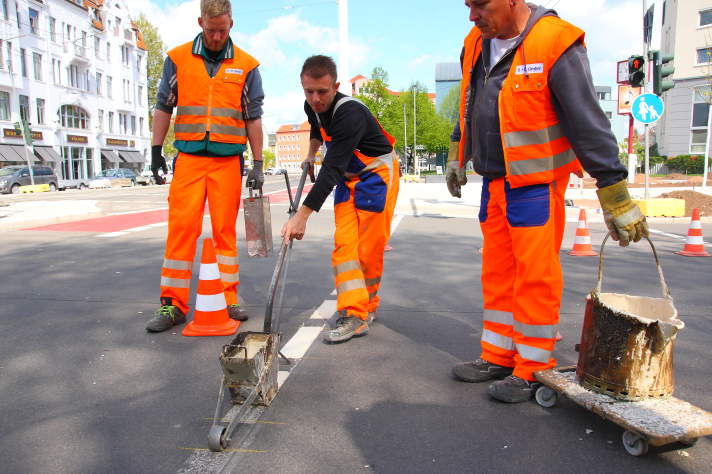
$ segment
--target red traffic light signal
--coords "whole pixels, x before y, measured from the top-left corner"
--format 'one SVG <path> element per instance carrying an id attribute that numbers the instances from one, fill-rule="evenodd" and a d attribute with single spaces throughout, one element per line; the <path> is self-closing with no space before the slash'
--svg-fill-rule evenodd
<path id="1" fill-rule="evenodd" d="M 638 87 L 642 86 L 645 78 L 645 60 L 643 56 L 631 56 L 628 60 L 628 81 L 630 85 L 634 87 Z"/>

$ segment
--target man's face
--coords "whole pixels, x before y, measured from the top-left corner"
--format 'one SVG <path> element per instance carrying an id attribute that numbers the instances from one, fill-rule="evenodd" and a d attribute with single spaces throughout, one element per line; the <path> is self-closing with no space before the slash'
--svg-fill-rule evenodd
<path id="1" fill-rule="evenodd" d="M 316 113 L 324 113 L 329 109 L 334 100 L 339 88 L 339 84 L 331 75 L 327 74 L 319 78 L 315 78 L 305 74 L 301 76 L 301 82 L 307 102 Z"/>
<path id="2" fill-rule="evenodd" d="M 231 16 L 227 14 L 223 14 L 215 17 L 199 17 L 198 22 L 203 31 L 203 36 L 204 46 L 209 50 L 214 51 L 218 51 L 222 50 L 226 43 L 233 23 Z"/>
<path id="3" fill-rule="evenodd" d="M 517 2 L 510 0 L 465 0 L 465 4 L 469 9 L 469 20 L 475 23 L 482 33 L 485 39 L 490 39 L 500 37 L 506 38 L 511 32 L 516 30 L 516 22 L 514 12 L 514 6 Z"/>

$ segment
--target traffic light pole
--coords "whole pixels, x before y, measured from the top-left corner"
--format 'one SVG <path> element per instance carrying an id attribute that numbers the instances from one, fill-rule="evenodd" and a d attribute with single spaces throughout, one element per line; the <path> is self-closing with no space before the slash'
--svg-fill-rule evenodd
<path id="1" fill-rule="evenodd" d="M 644 136 L 645 158 L 645 170 L 644 185 L 645 186 L 644 197 L 645 201 L 649 199 L 649 124 L 644 124 Z M 643 53 L 646 63 L 646 73 L 643 80 L 643 94 L 647 91 L 646 87 L 647 85 L 650 67 L 650 62 L 648 56 L 648 44 L 644 37 L 643 46 L 644 51 Z M 643 0 L 643 17 L 645 17 L 647 10 L 647 1 Z"/>

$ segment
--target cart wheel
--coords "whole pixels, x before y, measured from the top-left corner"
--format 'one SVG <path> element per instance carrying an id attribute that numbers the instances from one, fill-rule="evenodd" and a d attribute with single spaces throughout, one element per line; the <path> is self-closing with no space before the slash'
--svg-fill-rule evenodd
<path id="1" fill-rule="evenodd" d="M 699 438 L 685 438 L 679 440 L 680 443 L 687 447 L 691 447 L 695 445 L 697 442 Z"/>
<path id="2" fill-rule="evenodd" d="M 550 408 L 556 405 L 558 398 L 558 393 L 554 390 L 546 386 L 542 385 L 536 390 L 535 395 L 535 399 L 537 403 L 541 406 L 545 408 Z"/>
<path id="3" fill-rule="evenodd" d="M 211 427 L 208 437 L 208 442 L 210 450 L 216 452 L 220 452 L 224 450 L 227 446 L 227 438 L 226 427 L 215 425 Z"/>
<path id="4" fill-rule="evenodd" d="M 633 456 L 641 456 L 646 454 L 648 450 L 648 441 L 644 438 L 636 433 L 629 431 L 625 431 L 622 436 L 622 442 L 624 447 L 627 452 Z"/>

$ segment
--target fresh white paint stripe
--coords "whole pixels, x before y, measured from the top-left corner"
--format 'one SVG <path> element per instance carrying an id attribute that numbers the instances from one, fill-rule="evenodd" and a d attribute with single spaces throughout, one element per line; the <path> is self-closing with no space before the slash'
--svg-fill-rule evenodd
<path id="1" fill-rule="evenodd" d="M 163 227 L 168 225 L 168 223 L 166 220 L 165 222 L 161 222 L 144 226 L 147 227 L 151 228 L 158 227 Z"/>
<path id="2" fill-rule="evenodd" d="M 278 370 L 278 388 L 282 388 L 281 387 L 286 380 L 290 374 L 290 371 L 284 371 L 280 370 L 279 372 Z"/>
<path id="3" fill-rule="evenodd" d="M 122 231 L 123 232 L 114 232 L 102 234 L 97 235 L 97 237 L 108 238 L 118 237 L 124 235 L 126 235 L 126 232 Z"/>
<path id="4" fill-rule="evenodd" d="M 397 228 L 403 219 L 404 215 L 400 214 L 393 217 L 391 224 L 391 235 L 395 232 Z"/>
<path id="5" fill-rule="evenodd" d="M 668 233 L 654 229 L 649 229 L 650 232 L 656 234 L 672 238 L 679 240 L 686 240 L 688 236 L 682 236 Z M 702 241 L 701 244 L 709 246 L 712 246 L 712 243 Z"/>
<path id="6" fill-rule="evenodd" d="M 135 232 L 147 230 L 151 230 L 149 226 L 142 226 L 140 227 L 139 227 L 128 229 L 124 232 Z"/>
<path id="7" fill-rule="evenodd" d="M 330 294 L 331 296 L 332 294 L 332 296 L 337 294 L 337 292 L 335 288 Z"/>
<path id="8" fill-rule="evenodd" d="M 209 312 L 218 311 L 226 308 L 226 301 L 223 292 L 211 295 L 204 295 L 199 293 L 196 295 L 195 310 Z"/>
<path id="9" fill-rule="evenodd" d="M 325 300 L 318 309 L 317 308 L 311 316 L 310 319 L 322 319 L 326 320 L 331 318 L 336 311 L 337 303 L 335 300 Z"/>
<path id="10" fill-rule="evenodd" d="M 148 209 L 144 209 L 137 211 L 132 211 L 122 212 L 107 214 L 107 216 L 129 215 L 130 214 L 141 214 L 141 213 L 157 211 L 164 210 L 168 210 L 168 208 L 166 207 L 162 207 L 160 208 Z"/>
<path id="11" fill-rule="evenodd" d="M 201 263 L 199 273 L 199 278 L 202 280 L 219 280 L 221 278 L 217 263 Z"/>
<path id="12" fill-rule="evenodd" d="M 288 342 L 282 347 L 282 352 L 285 357 L 290 358 L 301 359 L 305 354 L 311 345 L 321 332 L 324 326 L 314 327 L 305 327 L 300 328 Z"/>

